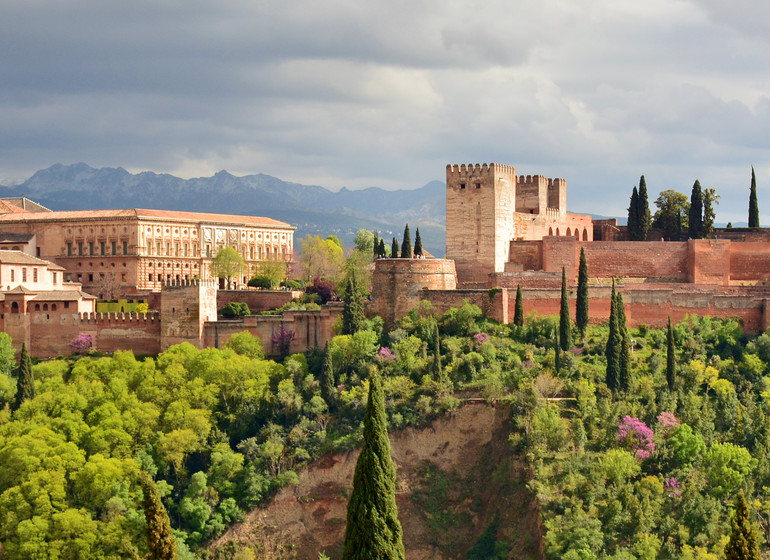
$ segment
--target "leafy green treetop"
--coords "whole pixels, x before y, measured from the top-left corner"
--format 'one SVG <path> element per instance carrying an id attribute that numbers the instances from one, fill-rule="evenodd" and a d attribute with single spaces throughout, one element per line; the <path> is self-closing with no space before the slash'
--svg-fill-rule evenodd
<path id="1" fill-rule="evenodd" d="M 687 197 L 683 194 L 670 189 L 661 192 L 655 202 L 658 209 L 654 216 L 653 225 L 655 228 L 663 230 L 664 236 L 666 240 L 679 240 L 682 226 L 687 224 L 685 222 L 689 212 L 689 203 Z"/>
<path id="2" fill-rule="evenodd" d="M 402 541 L 402 531 L 395 498 L 396 474 L 392 459 L 385 411 L 383 390 L 378 374 L 370 375 L 368 401 L 364 421 L 363 444 L 356 464 L 352 492 L 347 511 L 347 522 L 342 560 L 405 560 L 405 553 Z"/>
<path id="3" fill-rule="evenodd" d="M 225 280 L 226 288 L 230 288 L 234 280 L 248 272 L 248 268 L 242 256 L 233 247 L 223 247 L 217 253 L 210 265 L 210 269 L 212 276 Z"/>
<path id="4" fill-rule="evenodd" d="M 759 228 L 760 226 L 758 204 L 755 172 L 752 165 L 752 174 L 750 192 L 748 226 L 751 228 Z"/>
<path id="5" fill-rule="evenodd" d="M 715 215 L 715 211 L 714 206 L 718 204 L 720 196 L 716 194 L 715 188 L 710 187 L 703 190 L 703 223 L 702 225 L 703 237 L 711 237 L 714 231 Z"/>
<path id="6" fill-rule="evenodd" d="M 669 391 L 674 391 L 676 375 L 676 362 L 674 334 L 670 317 L 668 318 L 667 335 L 667 355 L 666 378 Z"/>
<path id="7" fill-rule="evenodd" d="M 412 258 L 413 256 L 411 242 L 411 235 L 408 223 L 407 223 L 404 230 L 403 238 L 401 248 L 401 258 Z"/>
<path id="8" fill-rule="evenodd" d="M 24 342 L 22 345 L 17 377 L 17 390 L 13 410 L 17 410 L 24 401 L 34 398 L 36 394 L 32 369 L 31 359 L 26 348 L 26 344 Z"/>

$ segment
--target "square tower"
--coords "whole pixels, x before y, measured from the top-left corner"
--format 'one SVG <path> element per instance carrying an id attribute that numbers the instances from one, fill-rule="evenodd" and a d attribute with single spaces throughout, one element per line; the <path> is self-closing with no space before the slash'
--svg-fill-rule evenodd
<path id="1" fill-rule="evenodd" d="M 503 272 L 509 255 L 509 247 L 514 231 L 514 212 L 516 208 L 516 172 L 514 167 L 494 163 L 486 164 L 446 165 L 447 211 L 446 241 L 447 245 L 446 258 L 454 260 L 459 286 L 486 286 L 488 274 L 495 272 Z"/>

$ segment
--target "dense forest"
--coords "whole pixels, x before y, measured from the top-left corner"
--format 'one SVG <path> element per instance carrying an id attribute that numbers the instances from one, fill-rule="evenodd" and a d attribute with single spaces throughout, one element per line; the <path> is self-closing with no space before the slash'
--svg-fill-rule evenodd
<path id="1" fill-rule="evenodd" d="M 150 474 L 169 514 L 181 560 L 211 557 L 206 545 L 250 509 L 268 500 L 278 488 L 295 482 L 297 470 L 329 450 L 354 448 L 360 444 L 369 377 L 375 369 L 381 371 L 390 430 L 425 423 L 460 406 L 465 399 L 481 397 L 511 409 L 511 444 L 531 465 L 530 487 L 540 503 L 547 559 L 715 559 L 724 557 L 736 495 L 743 489 L 762 543 L 770 530 L 770 418 L 767 412 L 770 396 L 770 333 L 748 338 L 737 321 L 692 317 L 672 327 L 671 345 L 664 329 L 629 329 L 628 387 L 612 390 L 607 385 L 606 353 L 610 326 L 589 327 L 583 339 L 573 327 L 574 346 L 555 353 L 559 318 L 531 316 L 520 326 L 498 324 L 485 318 L 478 307 L 468 304 L 439 315 L 424 301 L 387 333 L 376 317 L 355 334 L 336 336 L 325 350 L 288 356 L 280 362 L 266 359 L 260 341 L 245 332 L 231 338 L 223 349 L 197 349 L 185 343 L 154 357 L 137 358 L 129 352 L 47 361 L 33 365 L 34 393 L 16 406 L 16 372 L 8 365 L 7 337 L 0 341 L 0 436 L 0 539 L 5 559 L 140 558 L 147 553 L 139 472 Z M 505 542 L 497 542 L 488 558 L 517 557 Z M 227 558 L 259 558 L 259 551 L 243 550 L 229 552 Z M 666 357 L 674 347 L 673 373 Z"/>

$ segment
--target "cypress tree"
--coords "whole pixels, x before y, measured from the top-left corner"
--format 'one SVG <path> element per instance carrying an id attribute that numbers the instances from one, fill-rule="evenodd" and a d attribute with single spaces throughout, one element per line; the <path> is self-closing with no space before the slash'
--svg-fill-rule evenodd
<path id="1" fill-rule="evenodd" d="M 566 273 L 565 267 L 562 267 L 562 274 L 561 299 L 560 309 L 559 334 L 560 345 L 563 351 L 567 351 L 572 347 L 571 332 L 571 325 L 569 307 Z"/>
<path id="2" fill-rule="evenodd" d="M 149 550 L 148 560 L 173 560 L 177 559 L 176 547 L 167 512 L 162 502 L 154 482 L 146 472 L 140 472 L 140 481 L 144 495 L 143 504 L 145 519 L 145 533 Z"/>
<path id="3" fill-rule="evenodd" d="M 343 303 L 342 322 L 342 334 L 351 335 L 356 333 L 363 329 L 365 325 L 365 318 L 363 297 L 358 288 L 356 271 L 353 267 L 349 270 L 344 305 Z"/>
<path id="4" fill-rule="evenodd" d="M 667 337 L 667 356 L 666 375 L 666 379 L 669 391 L 674 391 L 676 375 L 676 357 L 675 352 L 676 350 L 672 325 L 670 317 L 668 318 Z"/>
<path id="5" fill-rule="evenodd" d="M 699 239 L 703 237 L 703 196 L 701 186 L 698 180 L 696 180 L 693 186 L 691 194 L 689 214 L 689 237 L 692 239 Z"/>
<path id="6" fill-rule="evenodd" d="M 379 377 L 375 374 L 370 376 L 369 396 L 364 421 L 363 444 L 356 465 L 351 496 L 347 510 L 347 522 L 342 560 L 404 560 L 405 553 L 402 541 L 402 529 L 399 521 L 395 496 L 396 472 L 392 461 L 385 414 L 384 396 Z"/>
<path id="7" fill-rule="evenodd" d="M 622 295 L 618 292 L 615 297 L 616 297 L 615 311 L 617 318 L 618 333 L 620 341 L 620 347 L 618 377 L 618 386 L 621 391 L 628 391 L 632 384 L 630 366 L 630 347 L 625 310 Z"/>
<path id="8" fill-rule="evenodd" d="M 414 255 L 417 256 L 422 256 L 423 254 L 423 250 L 420 233 L 419 228 L 417 228 L 416 231 L 414 249 Z"/>
<path id="9" fill-rule="evenodd" d="M 561 363 L 560 358 L 561 350 L 559 330 L 557 330 L 555 334 L 554 347 L 555 354 L 554 359 L 555 370 L 557 374 L 560 372 L 561 367 Z"/>
<path id="10" fill-rule="evenodd" d="M 393 237 L 391 249 L 391 257 L 394 258 L 398 258 L 399 256 L 399 246 L 396 238 L 394 237 Z"/>
<path id="11" fill-rule="evenodd" d="M 756 179 L 754 169 L 752 165 L 752 174 L 750 191 L 748 225 L 751 228 L 760 228 L 759 215 L 757 194 Z"/>
<path id="12" fill-rule="evenodd" d="M 749 509 L 743 490 L 741 490 L 736 498 L 735 511 L 731 523 L 732 530 L 727 544 L 725 548 L 725 558 L 728 560 L 761 560 L 759 547 L 757 533 L 750 520 Z"/>
<path id="13" fill-rule="evenodd" d="M 405 227 L 401 248 L 401 258 L 412 258 L 413 256 L 411 242 L 411 236 L 409 227 L 408 222 Z"/>
<path id="14" fill-rule="evenodd" d="M 640 229 L 639 210 L 639 198 L 637 188 L 635 185 L 633 189 L 628 210 L 627 230 L 629 241 L 635 241 L 639 240 Z"/>
<path id="15" fill-rule="evenodd" d="M 515 304 L 515 309 L 513 321 L 513 324 L 518 327 L 523 326 L 524 322 L 524 317 L 523 302 L 521 286 L 517 284 L 517 288 Z"/>
<path id="16" fill-rule="evenodd" d="M 385 246 L 384 239 L 381 238 L 379 241 L 379 248 L 378 252 L 380 257 L 385 257 L 386 255 L 386 251 Z"/>
<path id="17" fill-rule="evenodd" d="M 31 359 L 26 348 L 26 344 L 24 342 L 22 345 L 19 365 L 17 371 L 17 390 L 13 407 L 13 410 L 17 410 L 25 400 L 34 398 L 36 394 L 32 369 Z"/>
<path id="18" fill-rule="evenodd" d="M 639 190 L 638 212 L 639 220 L 639 232 L 641 241 L 646 241 L 648 233 L 652 225 L 652 219 L 650 209 L 645 178 L 643 174 L 640 179 Z"/>
<path id="19" fill-rule="evenodd" d="M 379 243 L 378 232 L 375 230 L 373 233 L 373 258 L 376 258 L 375 259 L 379 257 Z"/>
<path id="20" fill-rule="evenodd" d="M 581 336 L 581 340 L 584 339 L 586 330 L 589 320 L 588 295 L 588 271 L 584 248 L 581 247 L 579 266 L 576 305 L 576 323 Z"/>
<path id="21" fill-rule="evenodd" d="M 616 294 L 614 280 L 613 278 L 610 315 L 609 320 L 609 334 L 605 349 L 606 363 L 606 383 L 608 387 L 613 393 L 617 392 L 619 388 L 620 352 L 620 340 L 618 332 L 618 319 L 616 311 Z"/>
<path id="22" fill-rule="evenodd" d="M 329 408 L 331 409 L 334 403 L 335 387 L 335 380 L 331 348 L 327 341 L 325 348 L 325 354 L 323 366 L 321 374 L 320 385 L 321 395 Z"/>

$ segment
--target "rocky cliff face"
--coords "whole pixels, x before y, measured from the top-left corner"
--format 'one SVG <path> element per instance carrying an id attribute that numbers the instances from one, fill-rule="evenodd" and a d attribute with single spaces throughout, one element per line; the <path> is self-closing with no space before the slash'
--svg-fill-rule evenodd
<path id="1" fill-rule="evenodd" d="M 469 404 L 423 429 L 408 428 L 391 434 L 393 457 L 397 469 L 399 517 L 403 526 L 406 555 L 410 560 L 465 558 L 471 549 L 500 552 L 494 558 L 527 559 L 542 558 L 541 528 L 536 503 L 526 487 L 527 469 L 523 459 L 514 454 L 508 441 L 510 411 L 505 407 L 492 407 L 485 404 Z M 316 560 L 322 550 L 332 559 L 340 558 L 346 522 L 346 508 L 358 452 L 327 454 L 299 474 L 299 485 L 282 490 L 267 508 L 253 510 L 244 522 L 232 528 L 211 547 L 216 550 L 232 543 L 252 547 L 260 558 Z"/>

